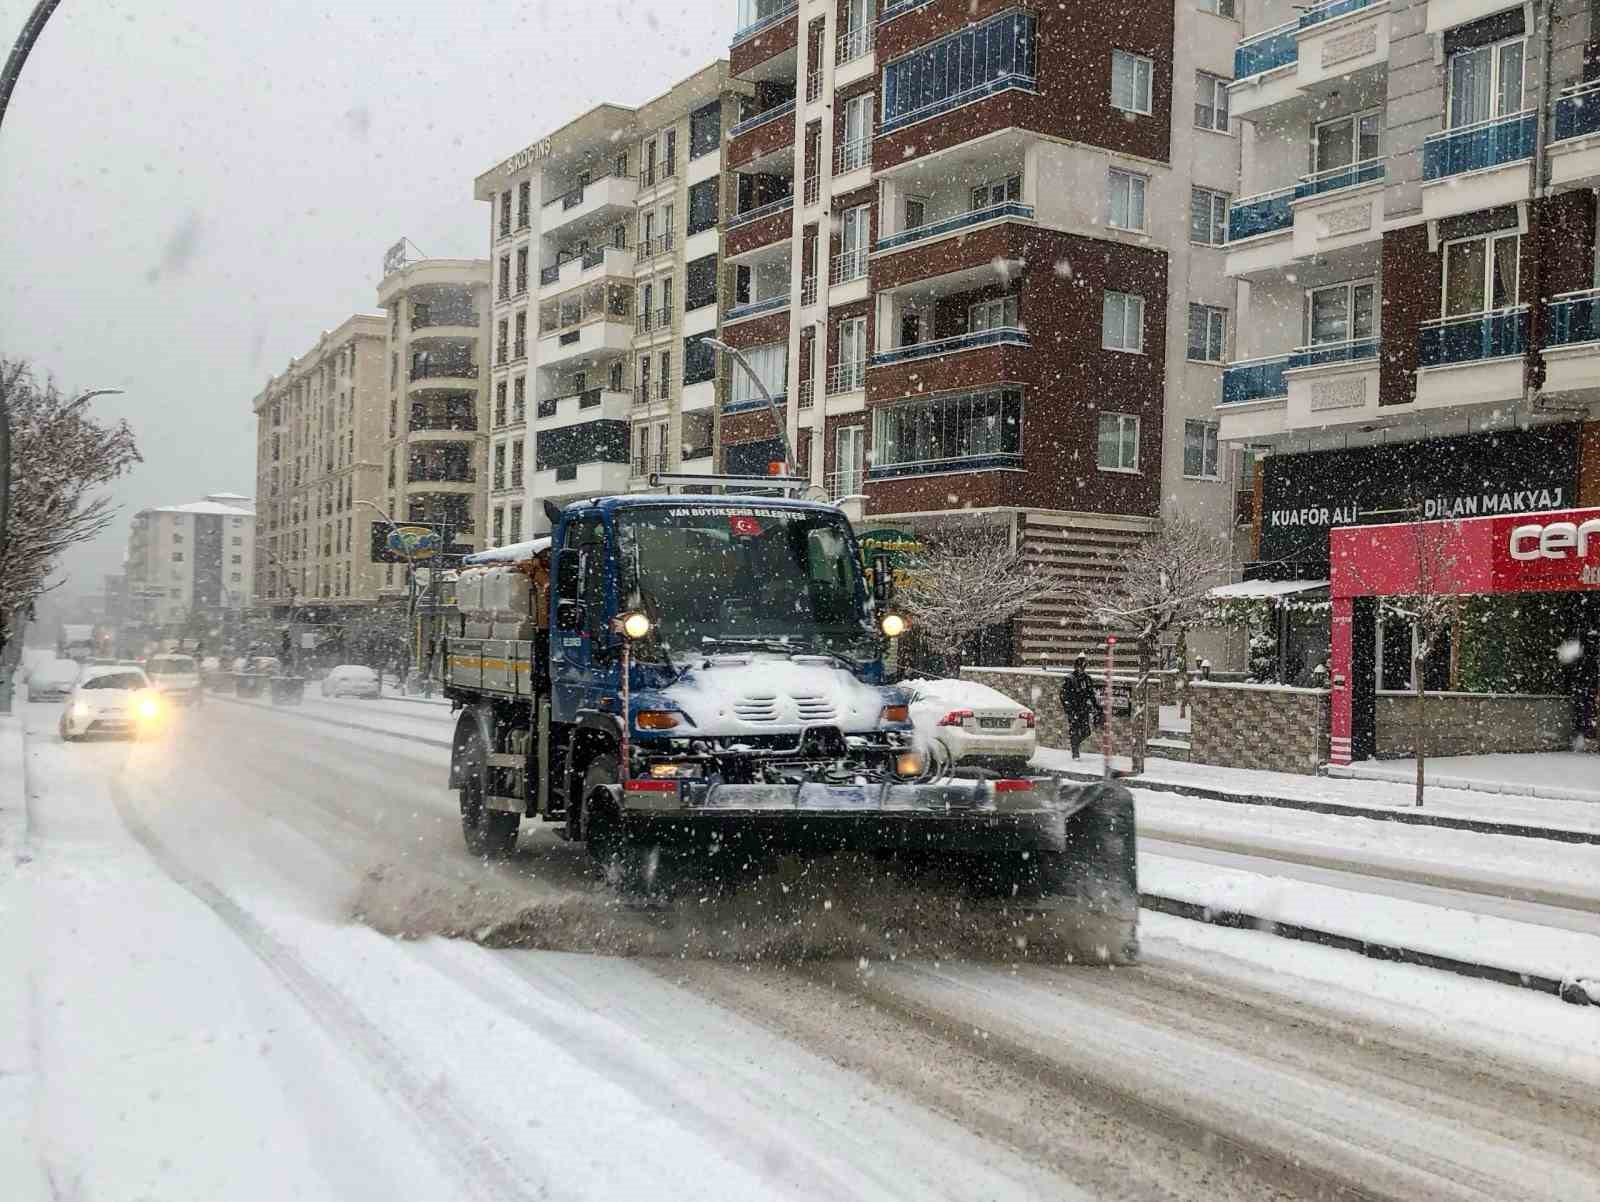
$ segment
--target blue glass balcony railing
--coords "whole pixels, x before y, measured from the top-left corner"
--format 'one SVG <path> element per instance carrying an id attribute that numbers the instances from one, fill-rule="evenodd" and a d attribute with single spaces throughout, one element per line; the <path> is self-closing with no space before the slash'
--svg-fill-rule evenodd
<path id="1" fill-rule="evenodd" d="M 735 32 L 730 43 L 736 45 L 762 31 L 783 21 L 798 11 L 798 0 L 781 1 L 763 14 L 761 9 L 768 9 L 767 5 L 753 5 L 750 11 L 740 13 L 747 18 L 745 23 Z"/>
<path id="2" fill-rule="evenodd" d="M 1354 363 L 1375 359 L 1378 355 L 1381 341 L 1375 337 L 1314 345 L 1298 348 L 1290 354 L 1287 369 L 1292 370 L 1338 364 Z"/>
<path id="3" fill-rule="evenodd" d="M 1424 140 L 1424 179 L 1434 180 L 1515 162 L 1533 156 L 1537 115 L 1530 110 L 1439 132 Z"/>
<path id="4" fill-rule="evenodd" d="M 1419 365 L 1424 368 L 1437 367 L 1521 355 L 1527 346 L 1528 306 L 1518 306 L 1513 308 L 1430 321 L 1421 325 L 1419 343 Z"/>
<path id="5" fill-rule="evenodd" d="M 1008 202 L 959 214 L 953 217 L 905 230 L 880 239 L 875 248 L 880 251 L 896 249 L 926 239 L 936 238 L 978 224 L 1007 217 L 1032 220 L 1035 214 L 1034 206 L 1013 202 Z"/>
<path id="6" fill-rule="evenodd" d="M 1386 159 L 1378 157 L 1304 176 L 1295 184 L 1294 197 L 1298 200 L 1363 184 L 1383 180 L 1386 172 Z"/>
<path id="7" fill-rule="evenodd" d="M 1556 296 L 1547 309 L 1546 347 L 1560 347 L 1600 341 L 1600 290 L 1593 289 Z"/>
<path id="8" fill-rule="evenodd" d="M 1559 142 L 1600 132 L 1600 80 L 1566 89 L 1558 97 L 1555 105 L 1551 141 Z"/>
<path id="9" fill-rule="evenodd" d="M 1235 49 L 1234 80 L 1240 80 L 1296 63 L 1298 55 L 1296 33 L 1298 22 L 1291 22 L 1241 41 Z"/>
<path id="10" fill-rule="evenodd" d="M 1294 223 L 1291 205 L 1297 190 L 1291 187 L 1273 192 L 1243 199 L 1233 204 L 1229 210 L 1227 228 L 1227 240 L 1229 244 L 1261 235 L 1290 229 Z"/>
<path id="11" fill-rule="evenodd" d="M 1327 21 L 1371 6 L 1377 0 L 1326 0 L 1301 13 L 1298 19 L 1298 28 L 1304 30 Z"/>
<path id="12" fill-rule="evenodd" d="M 797 104 L 793 98 L 737 122 L 728 131 L 728 138 L 735 138 L 749 131 L 793 113 Z"/>
<path id="13" fill-rule="evenodd" d="M 734 305 L 727 310 L 723 317 L 725 323 L 745 318 L 778 311 L 790 306 L 790 296 L 785 294 L 763 300 Z"/>
<path id="14" fill-rule="evenodd" d="M 971 349 L 995 345 L 1031 346 L 1031 339 L 1025 331 L 1011 326 L 906 345 L 872 354 L 870 361 L 870 367 L 879 367 Z"/>
<path id="15" fill-rule="evenodd" d="M 1224 368 L 1222 386 L 1222 405 L 1287 397 L 1287 383 L 1284 374 L 1289 365 L 1289 354 L 1229 364 Z"/>

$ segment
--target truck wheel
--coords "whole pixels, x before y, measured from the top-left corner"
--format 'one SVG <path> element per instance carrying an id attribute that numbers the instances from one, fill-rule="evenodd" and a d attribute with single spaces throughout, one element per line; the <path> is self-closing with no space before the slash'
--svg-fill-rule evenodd
<path id="1" fill-rule="evenodd" d="M 582 809 L 580 818 L 584 841 L 591 857 L 610 882 L 617 886 L 624 896 L 636 901 L 649 900 L 653 891 L 657 856 L 652 854 L 652 849 L 633 844 L 629 839 L 614 801 L 606 787 L 616 785 L 620 776 L 617 758 L 608 754 L 596 757 L 588 766 L 584 776 Z"/>
<path id="2" fill-rule="evenodd" d="M 520 815 L 488 809 L 484 801 L 489 791 L 487 756 L 481 738 L 474 732 L 462 753 L 460 769 L 460 808 L 464 840 L 469 853 L 475 856 L 495 859 L 508 857 L 515 849 L 520 822 Z"/>

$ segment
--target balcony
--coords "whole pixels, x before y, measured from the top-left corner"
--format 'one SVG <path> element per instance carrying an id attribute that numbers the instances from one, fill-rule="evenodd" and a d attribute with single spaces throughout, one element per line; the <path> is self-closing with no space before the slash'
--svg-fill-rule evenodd
<path id="1" fill-rule="evenodd" d="M 836 42 L 835 65 L 836 70 L 868 55 L 873 51 L 875 43 L 875 25 L 865 25 L 854 29 L 847 30 L 838 37 Z"/>
<path id="2" fill-rule="evenodd" d="M 1014 326 L 995 329 L 906 345 L 874 353 L 870 360 L 870 367 L 877 368 L 989 346 L 1004 346 L 1031 347 L 1031 339 L 1025 331 Z"/>
<path id="3" fill-rule="evenodd" d="M 636 320 L 636 333 L 642 335 L 657 333 L 667 333 L 671 331 L 673 316 L 673 310 L 670 306 L 639 313 Z"/>
<path id="4" fill-rule="evenodd" d="M 771 407 L 764 397 L 757 396 L 731 399 L 724 403 L 722 413 L 731 414 L 759 410 L 765 410 Z M 781 411 L 787 402 L 787 396 L 786 392 L 781 391 L 773 395 L 772 403 Z"/>
<path id="5" fill-rule="evenodd" d="M 565 425 L 600 417 L 621 418 L 631 398 L 629 393 L 608 387 L 596 387 L 539 400 L 535 413 L 539 421 L 553 425 Z"/>
<path id="6" fill-rule="evenodd" d="M 1033 221 L 1034 206 L 1014 202 L 1008 202 L 962 213 L 953 217 L 908 229 L 878 240 L 875 250 L 879 252 L 896 251 L 915 244 L 948 236 L 984 224 L 1005 220 Z"/>
<path id="7" fill-rule="evenodd" d="M 1600 81 L 1565 88 L 1556 100 L 1549 148 L 1551 179 L 1556 187 L 1593 187 L 1600 178 L 1600 137 L 1594 136 L 1600 133 Z"/>
<path id="8" fill-rule="evenodd" d="M 805 178 L 804 183 L 804 205 L 809 206 L 817 204 L 820 198 L 820 176 L 813 175 Z"/>
<path id="9" fill-rule="evenodd" d="M 655 402 L 664 402 L 670 399 L 670 380 L 665 379 L 654 381 L 647 381 L 636 386 L 633 395 L 633 402 L 636 407 L 646 407 Z"/>
<path id="10" fill-rule="evenodd" d="M 411 383 L 435 380 L 476 381 L 480 373 L 479 365 L 475 363 L 458 361 L 437 362 L 431 361 L 413 362 L 408 373 L 408 378 Z"/>
<path id="11" fill-rule="evenodd" d="M 752 224 L 765 218 L 781 214 L 793 209 L 793 197 L 791 195 L 731 216 L 725 223 L 725 229 L 731 230 Z"/>
<path id="12" fill-rule="evenodd" d="M 804 411 L 814 408 L 815 400 L 815 381 L 807 379 L 799 384 L 796 406 L 797 410 Z"/>
<path id="13" fill-rule="evenodd" d="M 623 278 L 632 277 L 636 260 L 635 253 L 631 249 L 606 245 L 592 248 L 552 266 L 540 269 L 540 290 L 552 295 L 608 275 Z"/>
<path id="14" fill-rule="evenodd" d="M 476 336 L 481 324 L 480 315 L 474 311 L 419 312 L 418 307 L 414 305 L 409 327 L 412 332 L 429 331 L 435 336 Z"/>
<path id="15" fill-rule="evenodd" d="M 1228 364 L 1223 371 L 1221 404 L 1225 406 L 1285 399 L 1289 395 L 1285 373 L 1289 366 L 1291 355 L 1284 354 Z"/>
<path id="16" fill-rule="evenodd" d="M 638 190 L 637 179 L 631 174 L 624 176 L 608 174 L 590 179 L 542 206 L 542 234 L 552 237 L 562 230 L 585 225 L 599 225 L 614 221 L 631 220 L 634 215 Z"/>
<path id="17" fill-rule="evenodd" d="M 674 158 L 664 158 L 652 166 L 641 169 L 638 176 L 638 182 L 641 190 L 649 189 L 673 179 L 676 174 L 676 164 Z"/>
<path id="18" fill-rule="evenodd" d="M 1275 275 L 1291 264 L 1295 256 L 1293 232 L 1295 223 L 1293 204 L 1296 188 L 1292 185 L 1267 193 L 1241 199 L 1230 207 L 1227 221 L 1225 273 L 1236 278 L 1250 278 L 1260 275 Z"/>
<path id="19" fill-rule="evenodd" d="M 1386 159 L 1375 158 L 1301 177 L 1295 186 L 1295 197 L 1292 203 L 1293 229 L 1292 254 L 1297 258 L 1328 255 L 1360 248 L 1363 255 L 1375 256 L 1381 240 L 1385 199 L 1381 185 L 1386 179 Z M 1349 270 L 1366 270 L 1369 264 L 1348 264 Z"/>
<path id="20" fill-rule="evenodd" d="M 730 218 L 724 223 L 724 259 L 730 260 L 790 239 L 793 233 L 794 196 L 790 195 L 745 211 Z"/>
<path id="21" fill-rule="evenodd" d="M 864 465 L 850 469 L 829 473 L 826 478 L 826 485 L 829 501 L 836 504 L 846 498 L 864 495 L 866 476 Z"/>
<path id="22" fill-rule="evenodd" d="M 923 6 L 932 0 L 892 0 L 894 1 L 885 5 L 878 19 L 879 25 L 883 24 Z"/>
<path id="23" fill-rule="evenodd" d="M 1230 86 L 1231 110 L 1235 117 L 1249 117 L 1281 105 L 1315 103 L 1331 91 L 1348 89 L 1360 75 L 1383 67 L 1389 59 L 1388 0 L 1328 0 L 1307 7 L 1297 18 L 1242 40 L 1235 49 L 1234 84 Z"/>
<path id="24" fill-rule="evenodd" d="M 864 359 L 837 364 L 829 368 L 826 391 L 828 396 L 842 395 L 863 390 L 865 385 L 867 363 Z"/>
<path id="25" fill-rule="evenodd" d="M 1330 192 L 1357 187 L 1363 184 L 1383 181 L 1386 173 L 1386 158 L 1377 157 L 1301 177 L 1294 187 L 1294 199 L 1298 201 L 1324 195 Z"/>
<path id="26" fill-rule="evenodd" d="M 1286 424 L 1290 429 L 1323 428 L 1343 423 L 1368 420 L 1378 412 L 1380 340 L 1369 337 L 1297 348 L 1290 354 L 1284 376 L 1287 386 Z"/>
<path id="27" fill-rule="evenodd" d="M 830 282 L 831 286 L 838 286 L 857 280 L 865 279 L 868 273 L 868 253 L 866 247 L 847 251 L 833 257 L 831 261 Z"/>
<path id="28" fill-rule="evenodd" d="M 632 461 L 632 476 L 637 479 L 644 479 L 651 475 L 664 473 L 669 470 L 669 459 L 668 455 L 661 453 L 643 456 L 635 456 Z"/>
<path id="29" fill-rule="evenodd" d="M 1416 401 L 1418 408 L 1457 408 L 1467 404 L 1506 404 L 1524 395 L 1523 356 L 1527 343 L 1529 311 L 1526 305 L 1496 311 L 1430 321 L 1420 325 Z"/>
<path id="30" fill-rule="evenodd" d="M 1545 359 L 1547 372 L 1544 391 L 1548 394 L 1567 396 L 1589 404 L 1600 398 L 1600 374 L 1595 368 L 1597 349 L 1600 344 L 1600 290 L 1590 289 L 1561 295 L 1553 299 L 1546 312 Z"/>
<path id="31" fill-rule="evenodd" d="M 753 4 L 741 4 L 740 9 L 741 26 L 734 34 L 730 44 L 734 47 L 796 14 L 798 10 L 798 0 L 778 0 L 764 3 L 759 1 Z"/>
<path id="32" fill-rule="evenodd" d="M 576 366 L 583 360 L 600 360 L 631 352 L 634 333 L 634 319 L 631 312 L 597 314 L 585 317 L 580 323 L 542 330 L 538 346 L 539 366 L 545 368 L 568 364 Z"/>
<path id="33" fill-rule="evenodd" d="M 870 169 L 872 161 L 871 150 L 872 144 L 870 138 L 862 138 L 854 141 L 841 143 L 835 148 L 834 165 L 834 175 L 838 177 L 860 170 Z M 835 183 L 835 192 L 849 189 L 840 187 Z"/>
<path id="34" fill-rule="evenodd" d="M 1423 215 L 1431 221 L 1511 203 L 1527 198 L 1528 172 L 1525 165 L 1533 155 L 1537 115 L 1530 110 L 1436 133 L 1425 139 L 1423 147 Z"/>
<path id="35" fill-rule="evenodd" d="M 748 302 L 732 306 L 724 313 L 723 320 L 725 324 L 783 310 L 791 305 L 791 297 L 789 293 L 761 300 Z"/>
<path id="36" fill-rule="evenodd" d="M 1295 20 L 1240 40 L 1235 50 L 1233 72 L 1235 81 L 1243 81 L 1296 64 L 1298 57 L 1298 45 L 1296 37 L 1299 26 Z"/>
<path id="37" fill-rule="evenodd" d="M 737 122 L 728 131 L 728 137 L 730 141 L 771 122 L 794 113 L 796 106 L 794 98 L 786 101 Z"/>
<path id="38" fill-rule="evenodd" d="M 669 231 L 640 242 L 637 249 L 637 262 L 641 264 L 647 263 L 657 258 L 671 253 L 675 245 L 675 236 L 673 232 Z"/>
<path id="39" fill-rule="evenodd" d="M 802 277 L 800 301 L 802 307 L 807 307 L 815 304 L 818 297 L 818 284 L 816 275 Z"/>

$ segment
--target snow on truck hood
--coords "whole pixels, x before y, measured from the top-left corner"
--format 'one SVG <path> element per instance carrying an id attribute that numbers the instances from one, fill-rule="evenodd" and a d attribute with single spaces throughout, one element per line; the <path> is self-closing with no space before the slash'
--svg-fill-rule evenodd
<path id="1" fill-rule="evenodd" d="M 699 658 L 677 681 L 654 695 L 689 716 L 694 725 L 683 733 L 709 736 L 750 735 L 796 732 L 810 725 L 831 725 L 848 734 L 877 730 L 884 705 L 903 699 L 898 690 L 865 684 L 831 658 L 806 656 L 789 658 L 756 654 Z M 655 703 L 640 697 L 642 708 Z"/>

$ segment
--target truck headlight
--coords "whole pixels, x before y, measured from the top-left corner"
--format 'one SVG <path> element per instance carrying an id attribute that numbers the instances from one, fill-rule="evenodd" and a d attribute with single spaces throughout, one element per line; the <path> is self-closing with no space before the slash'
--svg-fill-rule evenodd
<path id="1" fill-rule="evenodd" d="M 702 773 L 702 766 L 698 763 L 668 762 L 654 764 L 649 767 L 649 775 L 656 779 L 680 779 L 699 778 Z"/>
<path id="2" fill-rule="evenodd" d="M 882 619 L 880 625 L 883 634 L 890 639 L 894 639 L 903 635 L 909 626 L 904 617 L 896 613 L 888 613 Z"/>
<path id="3" fill-rule="evenodd" d="M 895 761 L 895 770 L 897 775 L 904 778 L 914 778 L 922 776 L 926 769 L 926 757 L 919 751 L 902 751 L 897 754 Z"/>
<path id="4" fill-rule="evenodd" d="M 160 717 L 161 711 L 160 704 L 154 696 L 145 696 L 138 701 L 136 708 L 137 716 L 144 721 L 153 721 Z"/>

